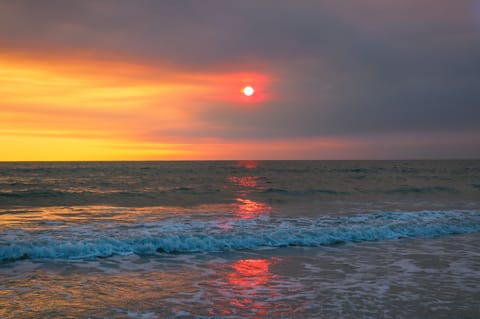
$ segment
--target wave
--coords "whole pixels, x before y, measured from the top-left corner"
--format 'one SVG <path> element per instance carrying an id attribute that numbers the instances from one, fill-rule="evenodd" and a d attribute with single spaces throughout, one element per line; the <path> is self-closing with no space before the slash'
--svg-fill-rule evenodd
<path id="1" fill-rule="evenodd" d="M 421 194 L 444 193 L 450 193 L 454 194 L 459 193 L 459 190 L 451 187 L 443 186 L 417 187 L 407 186 L 397 188 L 382 190 L 377 190 L 372 192 L 373 194 L 377 193 L 381 193 L 389 195 L 396 195 Z M 316 188 L 300 190 L 292 190 L 277 188 L 268 188 L 261 191 L 260 194 L 278 194 L 295 196 L 308 195 L 322 194 L 327 195 L 351 195 L 355 193 L 330 189 L 320 189 Z M 475 188 L 480 186 L 475 184 L 470 184 Z"/>
<path id="2" fill-rule="evenodd" d="M 362 174 L 375 173 L 379 171 L 381 169 L 379 168 L 345 168 L 341 169 L 336 169 L 330 170 L 334 172 L 345 173 L 353 173 Z"/>
<path id="3" fill-rule="evenodd" d="M 30 189 L 18 190 L 0 189 L 0 197 L 9 198 L 46 198 L 57 197 L 80 196 L 139 196 L 148 197 L 179 193 L 187 193 L 193 195 L 201 195 L 220 192 L 220 189 L 213 188 L 199 189 L 191 187 L 174 187 L 170 188 L 167 188 L 155 190 L 148 190 L 140 189 L 132 191 L 113 189 L 97 189 L 89 188 L 72 190 L 50 189 L 46 188 L 40 189 Z"/>
<path id="4" fill-rule="evenodd" d="M 125 229 L 125 225 L 116 227 L 89 229 L 66 229 L 60 237 L 50 234 L 34 235 L 23 232 L 19 234 L 4 234 L 0 239 L 0 261 L 4 262 L 25 259 L 79 259 L 134 254 L 143 255 L 165 253 L 189 253 L 212 252 L 293 246 L 317 246 L 370 241 L 390 240 L 404 238 L 429 237 L 480 232 L 480 211 L 423 211 L 421 212 L 392 212 L 373 214 L 361 214 L 346 216 L 307 218 L 285 218 L 263 217 L 246 220 L 236 219 L 194 220 L 180 217 L 143 224 L 134 224 Z"/>
<path id="5" fill-rule="evenodd" d="M 351 193 L 346 192 L 338 191 L 330 189 L 316 189 L 294 190 L 290 190 L 274 188 L 268 188 L 264 190 L 259 193 L 266 194 L 280 194 L 296 196 L 309 195 L 319 194 L 336 195 L 347 195 Z"/>
<path id="6" fill-rule="evenodd" d="M 55 197 L 62 196 L 70 194 L 69 193 L 61 191 L 49 190 L 28 190 L 23 191 L 6 191 L 0 192 L 0 197 L 24 198 L 47 197 Z"/>
<path id="7" fill-rule="evenodd" d="M 433 193 L 440 192 L 451 193 L 455 193 L 459 192 L 455 188 L 443 186 L 433 186 L 431 187 L 403 187 L 387 190 L 383 192 L 386 194 L 418 194 Z"/>

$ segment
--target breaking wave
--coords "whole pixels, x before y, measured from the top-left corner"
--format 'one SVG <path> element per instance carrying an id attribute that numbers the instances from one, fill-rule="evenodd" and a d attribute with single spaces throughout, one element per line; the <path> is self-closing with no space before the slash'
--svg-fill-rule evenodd
<path id="1" fill-rule="evenodd" d="M 359 214 L 347 216 L 328 216 L 313 218 L 289 218 L 263 217 L 251 219 L 213 218 L 209 220 L 196 220 L 184 217 L 177 217 L 165 220 L 131 225 L 118 225 L 104 228 L 96 226 L 77 226 L 73 229 L 66 228 L 61 230 L 61 234 L 49 232 L 29 232 L 25 230 L 9 229 L 0 236 L 0 260 L 4 262 L 25 259 L 81 259 L 133 254 L 146 255 L 153 254 L 214 252 L 292 246 L 318 246 L 357 242 L 390 240 L 402 238 L 429 237 L 476 232 L 480 232 L 480 211 L 423 211 L 421 212 L 395 212 Z"/>

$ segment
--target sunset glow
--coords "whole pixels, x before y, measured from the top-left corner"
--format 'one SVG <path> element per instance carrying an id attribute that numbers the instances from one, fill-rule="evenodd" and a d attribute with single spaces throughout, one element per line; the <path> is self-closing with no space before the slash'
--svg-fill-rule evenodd
<path id="1" fill-rule="evenodd" d="M 192 3 L 186 11 L 177 6 L 147 1 L 144 7 L 122 4 L 73 1 L 59 7 L 27 1 L 28 5 L 8 1 L 0 5 L 0 140 L 2 146 L 0 161 L 85 160 L 318 159 L 475 158 L 480 155 L 475 141 L 479 138 L 477 109 L 471 106 L 478 104 L 476 65 L 478 49 L 474 44 L 480 29 L 472 8 L 466 4 L 421 5 L 411 1 L 407 4 L 372 3 L 350 7 L 339 3 L 273 4 L 279 8 L 268 22 L 263 19 L 266 8 L 258 8 L 258 14 L 253 14 L 249 4 L 241 2 L 234 6 Z M 297 20 L 283 28 L 283 13 L 293 11 Z M 424 52 L 435 52 L 433 59 L 424 59 Z M 446 32 L 457 36 L 440 41 Z M 319 41 L 319 39 L 344 39 L 340 41 Z M 230 19 L 234 24 L 227 28 L 225 22 Z"/>
<path id="2" fill-rule="evenodd" d="M 119 61 L 99 61 L 81 58 L 51 62 L 48 58 L 41 60 L 13 58 L 9 56 L 0 56 L 0 93 L 2 97 L 0 104 L 0 140 L 5 151 L 0 154 L 0 160 L 119 160 L 208 158 L 219 154 L 209 154 L 212 145 L 226 143 L 220 139 L 209 136 L 187 137 L 197 131 L 201 132 L 227 129 L 200 122 L 198 117 L 202 111 L 215 110 L 217 104 L 221 103 L 234 110 L 243 102 L 235 97 L 234 91 L 230 89 L 240 79 L 247 77 L 266 82 L 268 77 L 264 75 L 225 73 L 188 73 L 159 65 L 151 66 Z M 185 137 L 176 133 L 170 132 L 184 132 Z"/>

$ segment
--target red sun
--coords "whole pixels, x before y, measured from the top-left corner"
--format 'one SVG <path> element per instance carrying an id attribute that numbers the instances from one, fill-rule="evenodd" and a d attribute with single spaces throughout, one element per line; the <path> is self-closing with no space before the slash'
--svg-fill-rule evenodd
<path id="1" fill-rule="evenodd" d="M 245 86 L 247 87 L 244 87 L 242 91 L 245 96 L 251 96 L 253 95 L 255 91 L 253 87 L 249 86 Z"/>

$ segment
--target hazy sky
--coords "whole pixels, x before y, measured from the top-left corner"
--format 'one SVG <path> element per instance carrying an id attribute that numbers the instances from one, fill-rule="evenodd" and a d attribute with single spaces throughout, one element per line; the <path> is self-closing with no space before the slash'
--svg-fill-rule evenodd
<path id="1" fill-rule="evenodd" d="M 480 0 L 348 0 L 284 1 L 280 0 L 204 1 L 43 1 L 0 0 L 0 126 L 1 160 L 282 159 L 480 158 Z M 246 85 L 254 86 L 256 93 L 251 97 L 244 96 L 240 90 Z"/>

